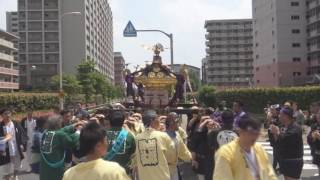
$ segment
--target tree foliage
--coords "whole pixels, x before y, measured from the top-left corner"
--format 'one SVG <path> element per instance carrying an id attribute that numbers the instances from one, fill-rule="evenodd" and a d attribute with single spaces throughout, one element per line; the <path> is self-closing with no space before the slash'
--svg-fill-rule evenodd
<path id="1" fill-rule="evenodd" d="M 191 85 L 193 89 L 193 91 L 197 91 L 200 87 L 201 86 L 201 82 L 199 78 L 194 71 L 190 71 L 189 73 L 189 77 Z"/>
<path id="2" fill-rule="evenodd" d="M 80 83 L 76 77 L 77 76 L 71 75 L 63 75 L 63 90 L 67 95 L 72 96 L 81 93 L 81 89 L 82 87 L 80 84 Z M 60 86 L 60 76 L 58 75 L 54 76 L 51 79 L 50 85 L 52 90 L 58 91 Z"/>
<path id="3" fill-rule="evenodd" d="M 211 107 L 215 106 L 216 102 L 216 93 L 215 95 L 216 90 L 214 86 L 210 86 L 206 85 L 200 88 L 198 92 L 198 96 L 200 103 L 202 103 L 206 106 Z"/>
<path id="4" fill-rule="evenodd" d="M 77 70 L 78 72 L 77 77 L 82 87 L 82 92 L 85 96 L 85 98 L 86 104 L 90 100 L 92 95 L 96 93 L 95 84 L 96 86 L 96 81 L 94 73 L 95 73 L 95 64 L 94 62 L 90 60 L 85 60 L 87 61 L 83 61 L 80 65 L 79 63 Z"/>

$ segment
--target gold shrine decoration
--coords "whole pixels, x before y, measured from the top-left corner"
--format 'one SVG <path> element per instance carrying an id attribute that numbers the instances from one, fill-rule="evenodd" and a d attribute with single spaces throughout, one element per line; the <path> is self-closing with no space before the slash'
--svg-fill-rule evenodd
<path id="1" fill-rule="evenodd" d="M 165 76 L 164 74 L 160 73 L 149 72 L 148 76 L 136 76 L 134 81 L 136 82 L 134 83 L 140 83 L 144 85 L 146 89 L 158 90 L 167 89 L 169 90 L 173 87 L 171 86 L 175 86 L 177 82 L 176 78 L 174 78 L 170 76 Z"/>

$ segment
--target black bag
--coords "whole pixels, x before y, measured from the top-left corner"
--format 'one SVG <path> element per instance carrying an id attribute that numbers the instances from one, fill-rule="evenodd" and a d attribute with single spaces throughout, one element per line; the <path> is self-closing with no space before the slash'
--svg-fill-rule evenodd
<path id="1" fill-rule="evenodd" d="M 6 149 L 5 151 L 7 152 L 0 152 L 0 166 L 3 165 L 10 163 L 10 159 L 9 150 L 8 143 L 6 143 Z M 3 122 L 1 122 L 0 125 L 0 137 L 4 137 L 5 136 L 4 127 L 5 127 Z"/>
<path id="2" fill-rule="evenodd" d="M 0 166 L 10 163 L 10 161 L 9 148 L 7 148 L 5 154 L 4 152 L 0 153 Z"/>

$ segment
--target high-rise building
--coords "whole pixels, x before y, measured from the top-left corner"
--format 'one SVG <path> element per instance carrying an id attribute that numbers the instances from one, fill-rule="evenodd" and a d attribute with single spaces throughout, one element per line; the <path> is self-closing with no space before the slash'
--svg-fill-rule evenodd
<path id="1" fill-rule="evenodd" d="M 18 12 L 6 12 L 6 25 L 7 23 L 6 27 L 7 27 L 6 31 L 12 34 L 18 34 Z"/>
<path id="2" fill-rule="evenodd" d="M 114 52 L 114 79 L 115 85 L 120 87 L 124 87 L 125 81 L 124 76 L 125 64 L 125 60 L 121 52 Z"/>
<path id="3" fill-rule="evenodd" d="M 191 74 L 200 81 L 201 80 L 200 73 L 200 68 L 190 65 L 184 64 L 173 64 L 173 66 L 169 65 L 170 69 L 171 67 L 172 72 L 177 73 L 177 74 L 181 73 L 181 69 L 185 67 L 186 68 L 187 68 L 189 75 Z"/>
<path id="4" fill-rule="evenodd" d="M 14 90 L 19 89 L 18 79 L 19 73 L 17 65 L 18 63 L 14 58 L 14 52 L 18 51 L 17 50 L 14 46 L 14 42 L 18 39 L 18 37 L 12 34 L 0 29 L 0 91 L 10 91 Z"/>
<path id="5" fill-rule="evenodd" d="M 206 47 L 207 45 L 206 54 L 207 52 L 206 58 L 202 61 L 206 65 L 202 64 L 204 73 L 201 73 L 207 77 L 203 77 L 205 83 L 225 87 L 247 87 L 251 85 L 253 75 L 252 38 L 252 19 L 233 19 L 231 20 L 209 20 L 205 22 L 205 27 L 207 32 L 206 37 Z"/>
<path id="6" fill-rule="evenodd" d="M 35 88 L 47 87 L 51 77 L 59 73 L 59 61 L 60 53 L 62 54 L 62 71 L 66 74 L 72 74 L 76 73 L 77 66 L 83 60 L 93 60 L 96 64 L 96 69 L 105 75 L 112 83 L 114 79 L 113 50 L 113 33 L 112 12 L 107 0 L 22 0 L 18 0 L 18 6 L 19 34 L 20 38 L 19 45 L 19 62 L 21 75 L 20 80 L 22 87 L 26 88 L 30 87 Z M 61 33 L 59 28 L 61 24 Z M 59 42 L 60 36 L 62 40 Z M 62 52 L 60 52 L 60 45 Z"/>
<path id="7" fill-rule="evenodd" d="M 19 22 L 18 21 L 18 13 L 16 12 L 6 12 L 6 27 L 7 27 L 6 31 L 14 35 L 19 36 L 18 29 L 19 31 L 18 26 Z M 20 39 L 15 39 L 13 40 L 14 46 L 17 50 L 19 46 L 18 41 Z M 14 51 L 13 53 L 15 61 L 18 61 L 18 51 Z"/>
<path id="8" fill-rule="evenodd" d="M 263 86 L 267 87 L 278 86 L 287 86 L 300 85 L 306 82 L 307 71 L 307 38 L 306 27 L 307 23 L 306 16 L 306 4 L 304 1 L 294 0 L 282 0 L 278 1 L 274 0 L 269 1 L 263 0 L 253 0 L 252 3 L 253 16 L 254 56 L 254 82 L 256 86 Z"/>
<path id="9" fill-rule="evenodd" d="M 307 33 L 308 41 L 307 39 L 308 51 L 308 74 L 312 76 L 317 74 L 320 75 L 320 35 L 319 37 L 320 29 L 320 10 L 319 12 L 320 6 L 320 1 L 318 0 L 307 0 Z"/>

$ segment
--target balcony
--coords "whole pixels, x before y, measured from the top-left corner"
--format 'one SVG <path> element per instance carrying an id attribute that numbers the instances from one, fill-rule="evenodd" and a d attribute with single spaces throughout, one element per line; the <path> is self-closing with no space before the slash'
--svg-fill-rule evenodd
<path id="1" fill-rule="evenodd" d="M 10 55 L 5 54 L 0 52 L 0 59 L 5 61 L 14 62 L 15 62 L 14 59 L 14 57 Z"/>
<path id="2" fill-rule="evenodd" d="M 47 11 L 49 12 L 45 12 L 44 15 L 44 20 L 58 20 L 58 11 L 54 12 L 56 11 Z"/>
<path id="3" fill-rule="evenodd" d="M 45 41 L 59 41 L 59 36 L 58 32 L 46 32 L 45 35 Z"/>
<path id="4" fill-rule="evenodd" d="M 42 63 L 42 54 L 30 54 L 29 57 L 29 63 Z"/>
<path id="5" fill-rule="evenodd" d="M 55 44 L 46 44 L 45 47 L 45 51 L 48 52 L 59 52 L 59 44 L 57 43 Z"/>
<path id="6" fill-rule="evenodd" d="M 15 45 L 11 42 L 3 39 L 0 39 L 0 45 L 11 49 L 15 49 L 14 46 Z"/>
<path id="7" fill-rule="evenodd" d="M 19 48 L 19 52 L 25 52 L 26 50 L 26 44 L 24 43 L 20 43 Z"/>
<path id="8" fill-rule="evenodd" d="M 40 20 L 38 21 L 42 20 L 42 13 L 40 12 L 34 11 L 36 12 L 30 12 L 28 15 L 28 19 L 31 20 Z"/>
<path id="9" fill-rule="evenodd" d="M 40 43 L 32 43 L 34 44 L 29 44 L 29 48 L 28 46 L 29 50 L 29 54 L 31 52 L 42 52 L 42 44 Z"/>
<path id="10" fill-rule="evenodd" d="M 58 1 L 49 0 L 45 0 L 44 5 L 44 9 L 47 10 L 54 10 L 52 9 L 57 10 L 58 8 Z"/>
<path id="11" fill-rule="evenodd" d="M 42 23 L 40 22 L 30 22 L 28 25 L 28 30 L 33 31 L 41 31 L 42 29 Z"/>
<path id="12" fill-rule="evenodd" d="M 18 76 L 19 75 L 19 71 L 14 69 L 7 68 L 3 67 L 0 67 L 0 74 L 10 75 L 14 76 Z"/>
<path id="13" fill-rule="evenodd" d="M 47 31 L 58 31 L 58 25 L 59 27 L 58 22 L 45 22 L 44 27 L 46 32 Z"/>
<path id="14" fill-rule="evenodd" d="M 25 12 L 19 12 L 18 19 L 19 17 L 19 21 L 25 21 L 26 17 L 26 16 Z"/>
<path id="15" fill-rule="evenodd" d="M 6 82 L 0 82 L 0 89 L 19 89 L 19 84 L 18 83 Z"/>
<path id="16" fill-rule="evenodd" d="M 21 64 L 26 63 L 26 55 L 24 54 L 19 54 L 19 63 Z"/>
<path id="17" fill-rule="evenodd" d="M 45 62 L 48 63 L 58 63 L 59 61 L 59 54 L 46 54 L 45 57 Z"/>
<path id="18" fill-rule="evenodd" d="M 37 10 L 42 9 L 42 5 L 41 1 L 39 2 L 35 2 L 33 3 L 29 2 L 28 5 L 28 9 L 31 10 Z"/>
<path id="19" fill-rule="evenodd" d="M 24 22 L 19 22 L 19 31 L 26 31 L 26 23 Z"/>
<path id="20" fill-rule="evenodd" d="M 20 32 L 19 34 L 20 40 L 18 41 L 22 42 L 26 42 L 26 33 L 24 32 Z"/>

